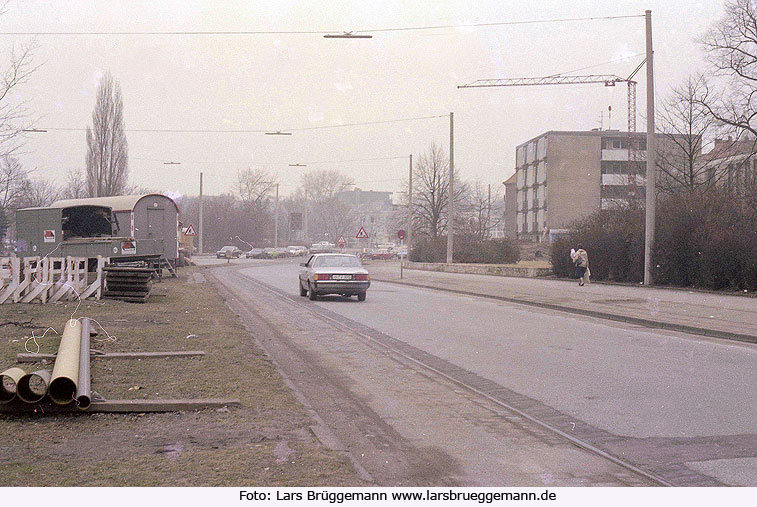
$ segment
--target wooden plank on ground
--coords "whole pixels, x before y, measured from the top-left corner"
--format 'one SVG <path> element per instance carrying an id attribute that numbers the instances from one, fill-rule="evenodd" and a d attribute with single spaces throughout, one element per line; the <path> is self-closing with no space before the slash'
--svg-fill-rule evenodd
<path id="1" fill-rule="evenodd" d="M 47 399 L 40 403 L 29 404 L 16 400 L 4 405 L 0 405 L 0 413 L 11 414 L 21 414 L 34 413 L 41 415 L 62 414 L 87 412 L 104 413 L 137 413 L 187 411 L 242 406 L 239 399 L 228 399 L 210 398 L 208 399 L 167 399 L 145 400 L 109 400 L 98 402 L 93 401 L 88 410 L 80 410 L 74 402 L 63 406 L 54 404 Z"/>
<path id="2" fill-rule="evenodd" d="M 100 354 L 94 352 L 90 354 L 93 359 L 134 359 L 157 358 L 192 357 L 204 356 L 206 353 L 203 351 L 162 351 L 158 352 L 112 352 Z M 55 354 L 39 354 L 19 353 L 17 356 L 17 362 L 22 363 L 29 363 L 38 362 L 44 360 L 55 360 Z"/>
<path id="3" fill-rule="evenodd" d="M 105 412 L 114 413 L 137 412 L 161 412 L 197 410 L 213 408 L 234 407 L 242 406 L 240 400 L 236 399 L 222 399 L 212 398 L 210 399 L 169 399 L 147 400 L 109 400 L 102 402 L 92 402 L 87 412 Z"/>

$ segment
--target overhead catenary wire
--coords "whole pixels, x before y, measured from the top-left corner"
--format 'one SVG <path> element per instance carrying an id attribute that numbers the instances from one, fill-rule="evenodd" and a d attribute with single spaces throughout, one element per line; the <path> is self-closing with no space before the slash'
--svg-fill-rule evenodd
<path id="1" fill-rule="evenodd" d="M 419 120 L 431 119 L 448 117 L 449 113 L 448 114 L 433 115 L 393 119 L 350 123 L 323 125 L 282 129 L 273 129 L 287 132 L 304 131 L 327 129 L 333 129 L 358 126 L 396 123 Z M 270 129 L 127 129 L 123 132 L 128 132 L 137 133 L 141 132 L 148 133 L 264 133 L 273 131 Z M 86 131 L 88 128 L 72 127 L 46 127 L 45 129 L 51 131 L 64 131 L 77 132 Z"/>
<path id="2" fill-rule="evenodd" d="M 597 16 L 565 18 L 556 18 L 491 22 L 427 25 L 399 27 L 392 27 L 344 31 L 343 29 L 337 30 L 219 30 L 201 31 L 181 30 L 165 31 L 65 31 L 31 31 L 1 32 L 0 35 L 21 36 L 233 36 L 256 35 L 317 35 L 349 33 L 357 34 L 399 32 L 474 28 L 525 25 L 576 22 L 612 20 L 639 18 L 645 15 L 633 15 Z"/>
<path id="3" fill-rule="evenodd" d="M 573 73 L 588 69 L 600 67 L 606 65 L 617 63 L 621 63 L 629 59 L 634 58 L 641 56 L 644 56 L 645 53 L 639 53 L 635 54 L 592 65 L 553 74 L 545 77 L 554 77 Z"/>

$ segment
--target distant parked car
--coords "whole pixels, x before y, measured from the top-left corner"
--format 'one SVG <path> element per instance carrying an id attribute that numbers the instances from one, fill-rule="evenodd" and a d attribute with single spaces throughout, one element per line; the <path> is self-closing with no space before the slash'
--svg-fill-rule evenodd
<path id="1" fill-rule="evenodd" d="M 391 260 L 396 258 L 397 256 L 396 252 L 386 249 L 378 248 L 376 249 L 372 249 L 363 255 L 372 260 Z"/>
<path id="2" fill-rule="evenodd" d="M 331 252 L 335 248 L 335 244 L 325 241 L 322 242 L 318 242 L 312 244 L 310 249 L 311 253 L 324 253 Z"/>
<path id="3" fill-rule="evenodd" d="M 299 290 L 300 296 L 309 296 L 309 300 L 316 300 L 319 295 L 330 294 L 339 294 L 346 297 L 356 295 L 359 301 L 365 301 L 367 290 L 370 286 L 370 276 L 355 255 L 325 253 L 311 255 L 307 263 L 300 263 L 303 268 L 299 275 Z"/>
<path id="4" fill-rule="evenodd" d="M 263 258 L 275 259 L 284 257 L 288 256 L 288 252 L 286 248 L 265 248 L 263 254 Z"/>
<path id="5" fill-rule="evenodd" d="M 242 254 L 242 250 L 234 246 L 224 246 L 220 249 L 216 253 L 217 258 L 239 258 Z"/>
<path id="6" fill-rule="evenodd" d="M 260 258 L 261 254 L 265 251 L 261 248 L 252 248 L 252 249 L 247 252 L 246 251 L 245 257 L 248 258 Z"/>
<path id="7" fill-rule="evenodd" d="M 307 247 L 303 246 L 289 246 L 287 247 L 290 256 L 299 256 L 304 255 L 308 253 L 308 251 Z"/>

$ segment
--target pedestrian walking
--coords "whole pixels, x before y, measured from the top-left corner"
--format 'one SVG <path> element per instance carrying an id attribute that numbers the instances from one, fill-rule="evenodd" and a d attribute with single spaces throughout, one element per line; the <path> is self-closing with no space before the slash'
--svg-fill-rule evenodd
<path id="1" fill-rule="evenodd" d="M 581 244 L 578 245 L 578 250 L 571 249 L 570 255 L 571 259 L 575 265 L 576 276 L 579 280 L 579 286 L 583 286 L 589 282 L 590 273 L 589 268 L 588 254 Z"/>

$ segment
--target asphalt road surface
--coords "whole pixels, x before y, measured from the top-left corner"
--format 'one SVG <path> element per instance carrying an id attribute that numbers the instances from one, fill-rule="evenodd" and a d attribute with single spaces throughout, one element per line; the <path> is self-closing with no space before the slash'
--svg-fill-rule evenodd
<path id="1" fill-rule="evenodd" d="M 757 346 L 661 331 L 503 302 L 373 281 L 366 302 L 334 296 L 311 302 L 297 295 L 298 260 L 273 263 L 243 263 L 214 270 L 218 278 L 237 295 L 266 308 L 271 327 L 284 334 L 339 385 L 409 447 L 434 451 L 437 468 L 407 484 L 649 484 L 648 479 L 632 472 L 634 467 L 674 485 L 757 485 Z M 366 460 L 365 471 L 379 484 L 399 484 L 392 472 Z M 560 436 L 528 421 L 530 417 L 586 443 L 601 455 L 576 448 Z M 414 372 L 398 389 L 397 361 Z M 630 471 L 602 458 L 601 452 L 630 465 Z M 341 334 L 359 334 L 359 339 L 334 340 L 335 329 Z M 385 363 L 386 347 L 402 356 Z M 516 428 L 501 424 L 518 419 Z M 379 354 L 376 343 L 385 347 Z"/>

